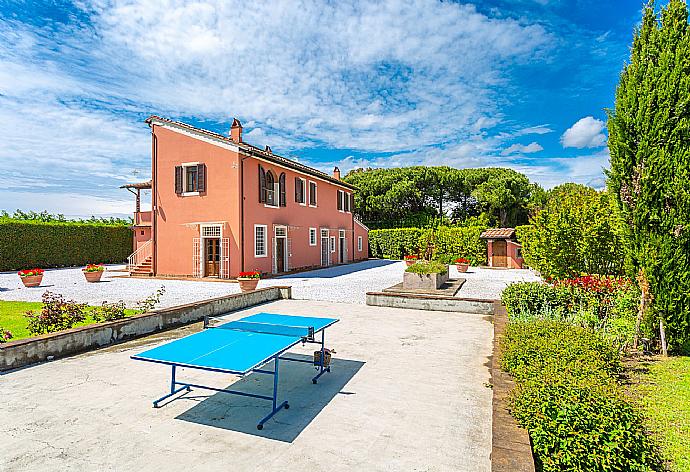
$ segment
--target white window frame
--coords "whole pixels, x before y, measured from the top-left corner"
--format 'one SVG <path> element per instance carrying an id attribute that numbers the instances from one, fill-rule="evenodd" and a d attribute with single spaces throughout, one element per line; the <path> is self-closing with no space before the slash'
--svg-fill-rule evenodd
<path id="1" fill-rule="evenodd" d="M 332 235 L 334 236 L 330 236 L 330 251 L 331 253 L 335 253 L 336 251 L 336 236 Z"/>
<path id="2" fill-rule="evenodd" d="M 308 196 L 309 190 L 308 186 L 307 179 L 299 177 L 299 179 L 302 183 L 302 196 L 303 202 L 299 202 L 299 205 L 303 206 L 307 206 L 308 202 Z"/>
<path id="3" fill-rule="evenodd" d="M 308 196 L 307 203 L 309 207 L 314 208 L 318 207 L 318 183 L 310 180 L 308 182 L 308 188 L 307 192 Z M 312 182 L 314 185 L 314 196 L 315 196 L 314 200 L 316 201 L 316 205 L 312 205 L 311 202 L 311 186 Z"/>
<path id="4" fill-rule="evenodd" d="M 317 232 L 317 228 L 313 227 L 309 227 L 309 246 L 317 246 L 317 237 L 318 233 Z"/>
<path id="5" fill-rule="evenodd" d="M 184 191 L 187 187 L 187 168 L 197 166 L 203 163 L 199 162 L 187 162 L 179 164 L 183 168 L 182 177 L 182 184 L 183 192 L 178 195 L 183 197 L 190 196 L 199 196 L 200 192 L 196 191 L 190 192 Z M 197 178 L 198 180 L 198 175 Z"/>
<path id="6" fill-rule="evenodd" d="M 362 236 L 358 236 L 357 242 L 358 252 L 361 252 L 363 249 L 363 238 Z"/>
<path id="7" fill-rule="evenodd" d="M 254 243 L 255 255 L 254 253 L 255 258 L 261 258 L 268 257 L 267 233 L 267 225 L 255 224 L 254 227 Z M 258 248 L 257 241 L 257 229 L 262 227 L 263 231 L 263 253 L 258 253 L 257 248 Z"/>

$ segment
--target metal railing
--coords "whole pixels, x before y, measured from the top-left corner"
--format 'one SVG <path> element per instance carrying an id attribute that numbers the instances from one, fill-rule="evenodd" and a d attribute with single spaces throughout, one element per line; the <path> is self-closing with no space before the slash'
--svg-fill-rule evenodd
<path id="1" fill-rule="evenodd" d="M 148 240 L 133 253 L 128 257 L 127 270 L 130 271 L 134 270 L 134 268 L 143 262 L 148 258 L 152 256 L 152 240 Z"/>

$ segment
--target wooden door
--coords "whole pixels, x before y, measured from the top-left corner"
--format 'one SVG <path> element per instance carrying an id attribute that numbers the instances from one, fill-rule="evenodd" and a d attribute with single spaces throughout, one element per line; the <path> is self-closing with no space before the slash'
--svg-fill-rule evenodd
<path id="1" fill-rule="evenodd" d="M 205 239 L 205 268 L 204 275 L 208 277 L 218 277 L 220 270 L 220 238 L 209 238 Z"/>
<path id="2" fill-rule="evenodd" d="M 346 263 L 346 241 L 345 237 L 341 236 L 340 235 L 339 242 L 339 261 L 341 264 Z"/>
<path id="3" fill-rule="evenodd" d="M 322 235 L 321 242 L 321 266 L 328 266 L 330 262 L 330 257 L 329 237 L 323 237 Z"/>
<path id="4" fill-rule="evenodd" d="M 507 267 L 507 245 L 505 240 L 497 240 L 493 242 L 493 267 Z"/>
<path id="5" fill-rule="evenodd" d="M 276 261 L 275 268 L 276 266 L 276 272 L 279 273 L 285 272 L 285 252 L 286 254 L 285 248 L 286 238 L 276 238 L 276 249 L 275 253 Z"/>

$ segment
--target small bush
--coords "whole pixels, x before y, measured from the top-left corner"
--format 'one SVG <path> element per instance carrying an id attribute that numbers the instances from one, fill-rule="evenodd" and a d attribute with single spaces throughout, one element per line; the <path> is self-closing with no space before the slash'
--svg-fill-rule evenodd
<path id="1" fill-rule="evenodd" d="M 0 343 L 5 343 L 7 342 L 13 338 L 13 334 L 8 330 L 4 329 L 0 326 Z"/>
<path id="2" fill-rule="evenodd" d="M 437 261 L 419 261 L 412 265 L 407 268 L 406 271 L 407 272 L 419 274 L 446 274 L 448 271 L 448 266 Z"/>
<path id="3" fill-rule="evenodd" d="M 165 292 L 165 286 L 161 285 L 161 287 L 152 294 L 137 303 L 137 310 L 141 312 L 147 312 L 155 308 L 156 305 L 160 303 L 160 298 Z"/>
<path id="4" fill-rule="evenodd" d="M 90 313 L 93 320 L 97 322 L 106 321 L 113 321 L 125 318 L 126 314 L 125 312 L 126 308 L 124 300 L 117 301 L 119 302 L 109 303 L 104 301 L 100 307 L 94 307 Z"/>
<path id="5" fill-rule="evenodd" d="M 28 330 L 33 334 L 44 334 L 71 328 L 76 324 L 85 321 L 85 312 L 87 305 L 74 302 L 73 300 L 66 301 L 62 295 L 46 291 L 42 297 L 43 307 L 40 313 L 36 313 L 33 311 L 26 312 L 25 316 L 28 322 Z"/>
<path id="6" fill-rule="evenodd" d="M 561 322 L 534 320 L 525 322 L 511 322 L 502 343 L 503 352 L 501 361 L 503 368 L 514 376 L 517 385 L 511 395 L 510 409 L 519 424 L 527 429 L 531 437 L 538 470 L 547 472 L 564 471 L 662 471 L 657 450 L 644 429 L 642 417 L 626 398 L 616 378 L 622 367 L 616 348 L 594 331 Z"/>

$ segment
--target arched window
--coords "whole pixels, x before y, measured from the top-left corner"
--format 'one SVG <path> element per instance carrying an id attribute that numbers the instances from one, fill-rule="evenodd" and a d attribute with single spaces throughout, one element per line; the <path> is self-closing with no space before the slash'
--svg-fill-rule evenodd
<path id="1" fill-rule="evenodd" d="M 278 198 L 276 190 L 275 179 L 274 175 L 272 171 L 268 170 L 265 177 L 265 189 L 266 197 L 265 202 L 267 205 L 278 206 Z"/>

